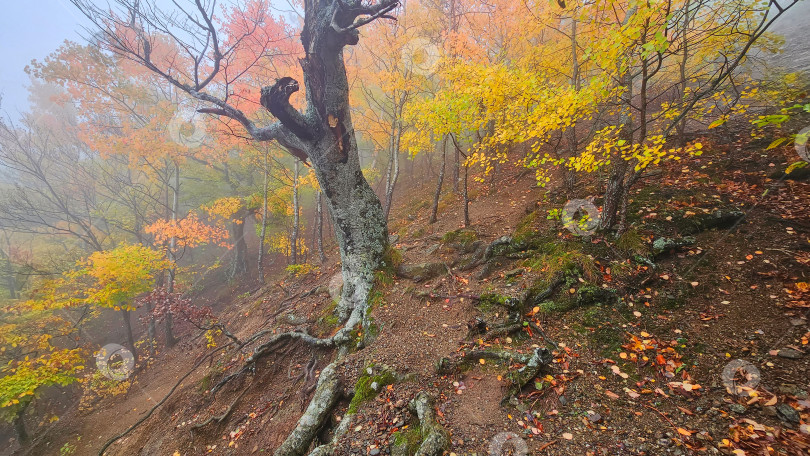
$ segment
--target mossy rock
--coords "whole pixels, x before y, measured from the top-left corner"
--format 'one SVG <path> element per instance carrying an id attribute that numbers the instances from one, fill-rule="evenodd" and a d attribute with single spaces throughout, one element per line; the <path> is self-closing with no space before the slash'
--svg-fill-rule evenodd
<path id="1" fill-rule="evenodd" d="M 441 242 L 445 245 L 454 250 L 464 253 L 470 253 L 476 250 L 481 245 L 478 242 L 478 235 L 474 230 L 468 229 L 461 229 L 448 232 L 442 237 Z"/>
<path id="2" fill-rule="evenodd" d="M 585 284 L 578 289 L 576 293 L 576 297 L 574 301 L 574 307 L 580 308 L 585 307 L 590 307 L 596 305 L 614 305 L 618 300 L 617 290 L 599 287 L 591 284 Z"/>
<path id="3" fill-rule="evenodd" d="M 520 222 L 516 226 L 512 238 L 516 247 L 527 247 L 534 238 L 538 236 L 538 233 L 535 229 L 535 225 L 539 215 L 539 211 L 533 211 L 522 218 Z"/>
<path id="4" fill-rule="evenodd" d="M 398 431 L 393 434 L 391 440 L 391 456 L 412 456 L 417 452 L 421 445 L 423 437 L 421 429 L 419 425 L 410 427 L 407 429 Z"/>
<path id="5" fill-rule="evenodd" d="M 681 238 L 675 238 L 661 237 L 654 240 L 652 246 L 653 254 L 658 255 L 671 250 L 675 250 L 694 245 L 696 243 L 696 239 L 691 236 L 686 236 Z"/>
<path id="6" fill-rule="evenodd" d="M 675 220 L 676 227 L 681 235 L 687 236 L 713 229 L 728 229 L 738 224 L 745 215 L 744 212 L 734 209 L 722 209 L 706 214 L 699 214 L 689 217 L 680 217 Z"/>
<path id="7" fill-rule="evenodd" d="M 544 301 L 535 306 L 539 308 L 539 313 L 544 314 L 549 314 L 557 312 L 563 312 L 568 309 L 564 306 L 554 301 Z"/>
<path id="8" fill-rule="evenodd" d="M 413 280 L 416 283 L 428 280 L 447 274 L 449 271 L 445 263 L 436 263 L 404 264 L 400 265 L 397 269 L 397 274 L 402 277 Z"/>
<path id="9" fill-rule="evenodd" d="M 366 369 L 378 370 L 378 374 L 367 374 L 360 377 L 357 382 L 354 389 L 355 393 L 349 405 L 347 413 L 352 414 L 357 413 L 361 404 L 377 396 L 385 386 L 396 383 L 397 379 L 395 373 L 387 369 L 372 366 Z"/>

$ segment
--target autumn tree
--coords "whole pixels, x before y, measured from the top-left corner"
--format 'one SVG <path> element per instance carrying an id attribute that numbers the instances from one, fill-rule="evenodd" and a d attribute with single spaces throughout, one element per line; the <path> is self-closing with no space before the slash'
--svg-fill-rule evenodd
<path id="1" fill-rule="evenodd" d="M 230 35 L 225 42 L 214 18 L 214 4 L 197 0 L 194 5 L 173 15 L 147 2 L 120 0 L 115 3 L 117 9 L 100 8 L 85 0 L 72 1 L 98 28 L 107 48 L 149 69 L 191 96 L 210 105 L 201 111 L 235 120 L 257 141 L 275 140 L 298 158 L 311 164 L 326 199 L 340 249 L 344 283 L 343 294 L 338 307 L 339 317 L 347 323 L 335 336 L 320 343 L 343 346 L 350 340 L 349 333 L 365 320 L 368 296 L 373 282 L 374 270 L 379 266 L 388 243 L 386 222 L 379 200 L 363 177 L 349 104 L 349 88 L 343 56 L 343 47 L 358 44 L 360 27 L 389 14 L 398 4 L 398 0 L 385 0 L 367 7 L 357 0 L 304 0 L 304 25 L 300 33 L 303 52 L 301 62 L 306 93 L 306 108 L 303 113 L 290 105 L 290 96 L 299 90 L 299 83 L 290 77 L 281 78 L 274 85 L 262 88 L 260 102 L 280 121 L 265 127 L 258 127 L 255 121 L 219 94 L 230 94 L 229 86 L 240 77 L 240 72 L 222 71 L 228 67 L 229 57 L 244 39 Z M 310 445 L 334 400 L 313 400 L 293 432 L 277 451 L 277 455 L 302 454 Z M 182 43 L 181 47 L 191 53 L 195 63 L 190 72 L 177 71 L 172 66 L 173 59 L 158 58 L 159 41 L 166 37 Z M 337 391 L 332 381 L 334 364 L 322 370 L 315 397 L 336 397 Z M 256 10 L 255 23 L 262 23 L 265 11 Z M 189 18 L 178 23 L 176 17 Z"/>
<path id="2" fill-rule="evenodd" d="M 56 315 L 52 309 L 45 309 L 23 301 L 15 301 L 10 305 L 0 308 L 0 381 L 0 419 L 13 424 L 19 443 L 24 444 L 31 439 L 25 427 L 25 414 L 31 404 L 48 388 L 55 385 L 65 386 L 78 381 L 78 375 L 83 368 L 84 361 L 81 348 L 64 348 L 64 338 L 71 335 L 75 330 L 75 325 Z"/>

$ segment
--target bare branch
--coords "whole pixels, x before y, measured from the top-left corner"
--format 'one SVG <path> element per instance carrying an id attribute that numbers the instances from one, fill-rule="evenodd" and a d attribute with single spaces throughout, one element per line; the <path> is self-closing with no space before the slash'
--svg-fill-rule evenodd
<path id="1" fill-rule="evenodd" d="M 395 17 L 387 14 L 399 5 L 399 0 L 386 0 L 374 5 L 366 7 L 348 7 L 340 0 L 336 0 L 336 4 L 332 16 L 330 25 L 336 32 L 341 34 L 355 30 L 379 18 L 384 18 L 396 20 Z M 338 15 L 347 17 L 352 23 L 346 27 L 341 27 L 338 23 Z M 369 16 L 362 19 L 356 19 L 363 14 Z"/>

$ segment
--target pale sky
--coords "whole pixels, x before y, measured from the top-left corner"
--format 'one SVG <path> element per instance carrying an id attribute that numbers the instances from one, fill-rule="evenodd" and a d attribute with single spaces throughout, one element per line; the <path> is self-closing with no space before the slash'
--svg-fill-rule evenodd
<path id="1" fill-rule="evenodd" d="M 56 49 L 67 39 L 75 41 L 80 40 L 81 24 L 86 24 L 86 20 L 82 21 L 78 10 L 67 0 L 0 0 L 0 56 L 2 60 L 0 67 L 0 93 L 2 93 L 2 110 L 16 119 L 18 112 L 28 109 L 28 92 L 26 88 L 30 82 L 23 69 L 34 59 L 41 60 Z"/>
<path id="2" fill-rule="evenodd" d="M 2 97 L 1 110 L 13 118 L 19 118 L 18 113 L 28 110 L 28 91 L 29 79 L 23 68 L 34 59 L 41 60 L 54 51 L 66 40 L 83 42 L 83 25 L 89 25 L 87 20 L 69 0 L 0 0 L 0 60 L 0 93 Z M 274 0 L 274 4 L 285 6 L 289 3 L 285 0 Z M 158 0 L 158 4 L 164 3 L 171 5 L 171 0 Z M 228 4 L 230 0 L 219 0 L 217 4 Z M 106 0 L 96 0 L 96 4 L 107 4 Z"/>

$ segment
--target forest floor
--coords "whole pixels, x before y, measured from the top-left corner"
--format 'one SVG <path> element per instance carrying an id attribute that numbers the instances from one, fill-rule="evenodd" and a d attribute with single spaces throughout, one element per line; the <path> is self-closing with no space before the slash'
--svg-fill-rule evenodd
<path id="1" fill-rule="evenodd" d="M 421 390 L 435 396 L 438 419 L 451 436 L 450 455 L 511 454 L 520 436 L 532 455 L 684 455 L 689 454 L 810 455 L 810 322 L 810 182 L 778 175 L 788 162 L 752 143 L 709 147 L 703 156 L 685 164 L 669 163 L 638 184 L 628 208 L 629 230 L 620 239 L 574 236 L 553 215 L 566 201 L 563 193 L 535 187 L 532 174 L 504 168 L 491 180 L 472 186 L 471 227 L 463 231 L 460 198 L 450 193 L 442 199 L 439 223 L 429 224 L 431 186 L 409 190 L 392 212 L 390 230 L 404 265 L 443 263 L 450 269 L 425 267 L 426 278 L 417 282 L 396 275 L 379 279 L 372 314 L 376 336 L 370 344 L 346 357 L 338 369 L 348 387 L 375 379 L 379 390 L 358 404 L 352 427 L 339 443 L 336 455 L 387 455 L 393 443 L 416 445 L 422 436 L 406 405 Z M 308 367 L 324 368 L 334 353 L 293 344 L 259 362 L 255 371 L 238 377 L 213 395 L 211 387 L 241 366 L 255 343 L 236 353 L 224 350 L 195 370 L 143 425 L 110 447 L 110 455 L 235 455 L 270 454 L 290 432 L 310 397 L 313 380 L 304 374 Z M 102 443 L 142 417 L 207 351 L 205 338 L 185 342 L 160 356 L 137 376 L 128 394 L 101 399 L 90 411 L 76 411 L 48 426 L 31 449 L 14 454 L 58 454 L 65 442 L 76 446 L 76 455 L 96 454 Z M 325 336 L 335 331 L 330 283 L 339 271 L 334 252 L 326 266 L 296 279 L 280 273 L 257 292 L 239 294 L 223 285 L 219 293 L 226 301 L 220 317 L 237 336 L 244 339 L 260 329 L 303 330 Z M 540 346 L 552 349 L 553 361 L 510 399 L 509 373 L 521 366 L 480 358 L 449 372 L 436 370 L 442 357 L 454 362 L 473 349 L 528 354 Z M 491 338 L 491 330 L 510 318 L 504 303 L 511 296 L 526 304 L 518 330 Z M 737 384 L 760 381 L 731 395 L 721 372 L 735 359 L 747 362 L 756 377 L 736 375 Z M 511 237 L 511 246 L 481 265 L 473 261 L 483 248 L 502 236 Z M 686 240 L 684 247 L 653 250 L 654 241 L 664 238 Z M 333 411 L 333 425 L 347 412 L 348 398 Z M 223 420 L 194 427 L 234 405 Z M 557 283 L 552 293 L 533 303 L 536 292 Z M 576 194 L 600 194 L 583 183 Z M 721 220 L 713 217 L 737 211 L 745 215 Z"/>

